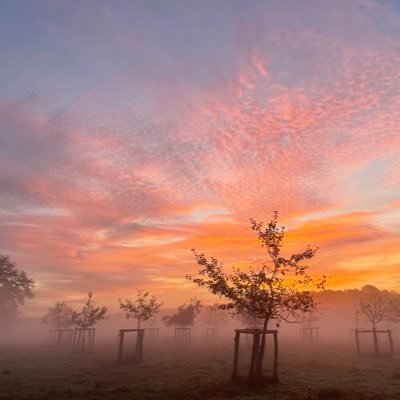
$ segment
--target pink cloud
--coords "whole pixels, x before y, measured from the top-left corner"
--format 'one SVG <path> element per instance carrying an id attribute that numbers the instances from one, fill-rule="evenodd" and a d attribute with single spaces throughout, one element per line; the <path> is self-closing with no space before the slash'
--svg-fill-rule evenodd
<path id="1" fill-rule="evenodd" d="M 189 63 L 176 66 L 139 42 L 123 47 L 134 53 L 138 49 L 157 64 L 154 79 L 135 78 L 134 74 L 124 73 L 97 87 L 85 91 L 54 117 L 44 116 L 35 111 L 35 105 L 16 104 L 3 99 L 0 105 L 0 117 L 9 134 L 2 137 L 0 184 L 2 190 L 0 223 L 7 233 L 0 233 L 1 251 L 10 253 L 20 264 L 45 282 L 39 290 L 44 299 L 53 300 L 56 291 L 69 297 L 88 290 L 88 278 L 107 299 L 128 292 L 134 286 L 148 286 L 173 300 L 168 293 L 194 264 L 189 251 L 193 246 L 232 262 L 246 263 L 257 253 L 257 244 L 248 229 L 248 217 L 267 219 L 278 209 L 288 225 L 298 224 L 289 234 L 295 243 L 311 242 L 321 246 L 320 270 L 333 271 L 337 287 L 357 284 L 385 275 L 389 284 L 398 263 L 394 257 L 397 233 L 377 220 L 400 195 L 395 186 L 400 175 L 398 162 L 400 107 L 397 38 L 378 31 L 371 23 L 371 14 L 360 13 L 358 6 L 330 6 L 332 21 L 343 18 L 344 32 L 305 26 L 298 22 L 284 27 L 264 24 L 262 12 L 253 25 L 239 24 L 242 36 L 236 45 L 237 55 L 230 68 L 220 68 L 210 80 L 189 81 Z M 360 189 L 369 183 L 361 176 L 368 174 L 381 177 L 370 191 L 375 201 L 371 206 Z M 388 256 L 391 262 L 380 275 L 372 269 L 375 253 L 383 264 Z M 49 26 L 50 31 L 63 32 L 65 41 L 74 43 L 74 32 L 65 32 L 65 27 Z M 317 3 L 312 13 L 324 15 L 327 11 Z M 210 208 L 224 210 L 221 214 L 204 216 Z M 384 171 L 374 171 L 376 161 L 385 163 Z M 362 2 L 369 10 L 376 3 Z M 116 44 L 124 41 L 119 30 Z M 357 28 L 366 34 L 362 42 Z M 182 297 L 189 293 L 183 284 Z M 317 216 L 299 225 L 298 221 Z M 100 15 L 107 16 L 110 11 L 102 10 Z M 333 218 L 322 213 L 334 213 Z"/>

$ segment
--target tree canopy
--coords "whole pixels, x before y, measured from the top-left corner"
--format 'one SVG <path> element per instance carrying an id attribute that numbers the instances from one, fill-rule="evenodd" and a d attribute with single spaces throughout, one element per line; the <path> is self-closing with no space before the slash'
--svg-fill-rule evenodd
<path id="1" fill-rule="evenodd" d="M 390 320 L 394 321 L 395 322 L 399 322 L 400 320 L 400 294 L 395 292 L 391 292 L 390 295 L 389 303 L 390 307 Z"/>
<path id="2" fill-rule="evenodd" d="M 187 326 L 192 326 L 194 322 L 195 318 L 200 312 L 202 306 L 200 300 L 196 299 L 192 299 L 189 304 L 184 304 L 178 307 L 177 312 L 171 316 L 163 316 L 162 321 L 168 326 L 175 325 L 184 327 Z"/>
<path id="3" fill-rule="evenodd" d="M 68 328 L 74 324 L 76 317 L 76 313 L 67 303 L 63 302 L 56 302 L 53 306 L 48 309 L 48 312 L 44 316 L 42 320 L 43 323 L 49 324 L 57 328 L 57 329 L 61 329 Z"/>
<path id="4" fill-rule="evenodd" d="M 107 307 L 97 307 L 93 299 L 93 293 L 89 291 L 88 295 L 88 299 L 80 312 L 76 313 L 75 320 L 76 325 L 82 328 L 87 328 L 92 327 L 102 320 L 106 318 L 105 316 L 107 312 Z"/>
<path id="5" fill-rule="evenodd" d="M 390 296 L 388 292 L 381 291 L 374 286 L 370 285 L 365 285 L 361 290 L 361 294 L 359 304 L 359 313 L 365 317 L 372 325 L 373 329 L 375 329 L 377 324 L 385 320 L 390 319 L 393 309 L 393 305 L 390 301 Z"/>
<path id="6" fill-rule="evenodd" d="M 228 316 L 226 311 L 220 309 L 218 304 L 214 304 L 214 305 L 208 307 L 204 307 L 200 315 L 200 318 L 203 323 L 210 327 L 214 327 L 215 328 L 218 326 L 226 324 L 228 320 Z"/>
<path id="7" fill-rule="evenodd" d="M 138 328 L 139 330 L 142 321 L 146 321 L 158 313 L 163 304 L 162 302 L 158 302 L 157 298 L 149 293 L 142 290 L 138 290 L 137 296 L 135 300 L 126 299 L 124 303 L 121 299 L 119 299 L 120 307 L 125 312 L 126 318 L 133 318 L 137 319 L 138 323 Z"/>
<path id="8" fill-rule="evenodd" d="M 26 298 L 33 298 L 34 280 L 28 277 L 28 275 L 23 271 L 19 271 L 16 267 L 15 263 L 12 262 L 8 256 L 0 254 L 0 319 L 6 319 L 11 317 L 16 314 L 18 307 L 19 306 L 24 304 Z"/>
<path id="9" fill-rule="evenodd" d="M 266 250 L 268 260 L 263 261 L 257 268 L 249 267 L 246 271 L 232 266 L 232 272 L 225 272 L 222 262 L 213 257 L 208 258 L 202 253 L 192 250 L 200 269 L 197 276 L 187 275 L 187 278 L 202 287 L 206 287 L 210 292 L 226 300 L 224 304 L 218 305 L 222 309 L 226 309 L 238 314 L 246 314 L 264 321 L 264 329 L 266 329 L 269 320 L 274 319 L 278 321 L 299 322 L 304 314 L 313 311 L 317 305 L 312 293 L 308 288 L 323 290 L 327 278 L 313 279 L 309 273 L 309 266 L 303 262 L 314 257 L 316 250 L 308 246 L 303 252 L 284 257 L 281 252 L 286 228 L 278 226 L 278 214 L 275 212 L 273 219 L 264 227 L 263 223 L 251 219 L 251 227 L 256 233 L 262 245 Z"/>

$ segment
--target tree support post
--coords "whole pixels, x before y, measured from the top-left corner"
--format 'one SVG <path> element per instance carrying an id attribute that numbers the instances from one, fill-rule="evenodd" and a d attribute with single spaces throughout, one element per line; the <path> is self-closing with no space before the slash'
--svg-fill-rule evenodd
<path id="1" fill-rule="evenodd" d="M 72 344 L 72 352 L 81 353 L 90 353 L 94 351 L 95 328 L 76 328 L 73 335 Z"/>
<path id="2" fill-rule="evenodd" d="M 276 330 L 273 334 L 274 340 L 274 355 L 273 374 L 273 379 L 274 381 L 278 381 L 278 333 Z"/>
<path id="3" fill-rule="evenodd" d="M 118 355 L 118 361 L 121 362 L 122 360 L 123 349 L 124 339 L 124 334 L 120 329 L 119 334 L 119 338 Z"/>
<path id="4" fill-rule="evenodd" d="M 155 327 L 148 327 L 150 328 L 145 328 L 146 332 L 147 332 L 146 335 L 148 338 L 152 338 L 155 339 L 159 337 L 159 329 Z"/>
<path id="5" fill-rule="evenodd" d="M 140 363 L 143 361 L 143 353 L 144 333 L 145 329 L 120 329 L 119 332 L 119 336 L 118 353 L 117 358 L 118 362 L 123 362 L 123 353 L 125 338 L 125 334 L 131 332 L 136 332 L 136 340 L 135 351 L 132 361 Z"/>
<path id="6" fill-rule="evenodd" d="M 355 337 L 357 352 L 358 355 L 361 355 L 360 345 L 359 338 L 359 333 L 358 329 L 355 329 Z"/>
<path id="7" fill-rule="evenodd" d="M 191 340 L 191 328 L 187 327 L 176 327 L 175 329 L 175 333 L 174 340 L 175 338 L 175 343 L 180 344 L 190 344 Z"/>
<path id="8" fill-rule="evenodd" d="M 319 339 L 319 327 L 304 327 L 303 330 L 303 335 L 304 339 L 311 341 L 309 342 L 314 342 L 314 338 L 318 343 Z"/>
<path id="9" fill-rule="evenodd" d="M 390 329 L 382 330 L 373 329 L 371 330 L 364 330 L 356 329 L 355 331 L 355 335 L 357 350 L 358 355 L 361 355 L 361 351 L 360 347 L 359 336 L 360 333 L 367 333 L 372 334 L 373 340 L 374 350 L 374 354 L 377 355 L 380 353 L 379 347 L 378 336 L 379 333 L 387 334 L 389 342 L 389 352 L 390 356 L 394 356 L 394 345 L 392 336 L 392 332 Z"/>
<path id="10" fill-rule="evenodd" d="M 239 379 L 238 372 L 239 354 L 240 334 L 253 335 L 253 340 L 251 358 L 249 367 L 248 380 L 252 381 L 256 379 L 261 379 L 265 378 L 271 382 L 278 382 L 278 334 L 278 330 L 250 329 L 235 329 L 234 348 L 234 352 L 232 376 L 231 379 L 234 380 Z M 262 343 L 260 344 L 260 336 L 265 336 L 268 334 L 272 334 L 274 338 L 274 350 L 273 369 L 272 376 L 268 377 L 256 376 L 259 363 L 263 361 L 259 359 L 263 354 Z M 263 340 L 264 344 L 265 340 Z"/>
<path id="11" fill-rule="evenodd" d="M 237 371 L 238 369 L 239 349 L 240 341 L 240 333 L 237 329 L 235 332 L 234 343 L 234 349 L 233 368 L 231 380 L 236 380 L 238 377 Z"/>
<path id="12" fill-rule="evenodd" d="M 389 342 L 390 350 L 390 354 L 392 358 L 394 355 L 394 344 L 392 336 L 392 332 L 389 328 L 388 331 Z"/>
<path id="13" fill-rule="evenodd" d="M 65 328 L 66 329 L 53 329 L 49 330 L 49 343 L 52 345 L 56 346 L 67 345 L 71 345 L 72 340 L 74 331 L 73 329 L 69 329 Z"/>

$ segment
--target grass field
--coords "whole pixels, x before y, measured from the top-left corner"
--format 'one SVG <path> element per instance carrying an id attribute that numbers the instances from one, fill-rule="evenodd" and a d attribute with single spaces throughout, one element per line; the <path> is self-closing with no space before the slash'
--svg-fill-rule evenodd
<path id="1" fill-rule="evenodd" d="M 233 383 L 229 381 L 231 370 L 232 342 L 223 343 L 182 347 L 159 345 L 145 348 L 145 360 L 144 364 L 117 363 L 115 346 L 102 346 L 97 342 L 95 354 L 83 355 L 51 350 L 45 347 L 18 347 L 3 349 L 0 354 L 0 399 L 52 400 L 65 399 L 136 399 L 140 400 L 193 399 L 350 399 L 400 399 L 400 358 L 357 357 L 352 347 L 339 349 L 328 346 L 312 346 L 300 348 L 293 343 L 281 347 L 279 370 L 281 383 L 251 386 L 243 382 Z M 245 369 L 246 356 L 243 360 L 243 373 Z"/>

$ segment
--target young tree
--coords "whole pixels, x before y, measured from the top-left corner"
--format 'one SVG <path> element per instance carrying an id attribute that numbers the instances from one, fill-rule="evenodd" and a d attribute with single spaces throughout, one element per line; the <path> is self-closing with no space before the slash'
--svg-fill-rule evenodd
<path id="1" fill-rule="evenodd" d="M 396 292 L 390 292 L 389 302 L 390 312 L 390 319 L 394 322 L 399 322 L 400 320 L 400 294 Z"/>
<path id="2" fill-rule="evenodd" d="M 275 211 L 273 218 L 266 226 L 261 222 L 251 219 L 251 227 L 256 233 L 262 245 L 266 250 L 268 259 L 260 264 L 257 269 L 250 267 L 246 271 L 233 267 L 232 272 L 224 272 L 222 263 L 212 257 L 208 259 L 204 254 L 192 250 L 200 269 L 196 277 L 188 275 L 187 278 L 202 287 L 206 287 L 210 292 L 226 300 L 225 304 L 220 305 L 220 308 L 230 310 L 235 314 L 247 313 L 255 318 L 263 320 L 263 329 L 267 330 L 270 320 L 293 322 L 301 322 L 301 314 L 315 310 L 317 305 L 312 293 L 307 289 L 311 287 L 320 290 L 324 289 L 326 280 L 325 276 L 318 280 L 313 279 L 309 273 L 309 265 L 301 263 L 315 256 L 316 249 L 308 247 L 304 251 L 285 258 L 281 253 L 286 228 L 278 226 L 278 213 Z M 265 348 L 265 334 L 262 336 L 255 366 L 255 376 L 260 378 L 262 374 L 262 365 Z"/>
<path id="3" fill-rule="evenodd" d="M 167 326 L 176 325 L 181 327 L 185 327 L 192 326 L 194 322 L 195 318 L 200 312 L 202 306 L 200 300 L 192 299 L 189 304 L 184 304 L 178 307 L 177 311 L 174 315 L 170 316 L 162 316 L 162 320 Z"/>
<path id="4" fill-rule="evenodd" d="M 33 298 L 34 294 L 33 295 L 34 281 L 23 271 L 19 271 L 9 257 L 0 254 L 0 321 L 9 319 L 15 315 L 19 306 L 24 304 L 26 298 Z"/>
<path id="5" fill-rule="evenodd" d="M 96 307 L 95 303 L 93 299 L 93 293 L 89 291 L 88 295 L 88 299 L 80 312 L 75 314 L 75 318 L 74 323 L 81 328 L 88 328 L 93 327 L 97 323 L 106 318 L 107 308 L 105 307 Z"/>
<path id="6" fill-rule="evenodd" d="M 227 311 L 221 310 L 221 309 L 218 304 L 214 304 L 214 305 L 207 307 L 204 308 L 200 315 L 200 318 L 203 323 L 210 327 L 216 328 L 221 325 L 225 324 L 228 320 L 228 316 L 226 312 Z"/>
<path id="7" fill-rule="evenodd" d="M 314 325 L 312 324 L 316 322 L 320 319 L 314 311 L 312 311 L 307 313 L 303 316 L 303 321 L 305 322 L 307 327 L 310 328 Z"/>
<path id="8" fill-rule="evenodd" d="M 303 323 L 304 321 L 303 330 L 303 337 L 308 340 L 313 341 L 319 338 L 319 327 L 315 326 L 315 322 L 319 320 L 319 318 L 315 312 L 311 311 L 303 315 Z"/>
<path id="9" fill-rule="evenodd" d="M 56 302 L 53 307 L 49 308 L 47 313 L 43 316 L 42 322 L 53 326 L 57 329 L 64 329 L 68 328 L 73 325 L 76 318 L 76 312 L 68 305 L 64 302 Z"/>
<path id="10" fill-rule="evenodd" d="M 372 327 L 373 338 L 374 346 L 374 350 L 375 354 L 379 354 L 379 349 L 378 338 L 376 330 L 376 325 L 384 320 L 389 320 L 391 312 L 391 308 L 388 297 L 386 294 L 375 287 L 371 285 L 365 285 L 361 290 L 361 295 L 359 303 L 359 312 L 371 323 Z"/>
<path id="11" fill-rule="evenodd" d="M 157 315 L 154 315 L 154 316 L 150 318 L 145 322 L 145 326 L 149 328 L 155 328 L 158 323 L 159 323 L 159 319 L 158 319 Z"/>
<path id="12" fill-rule="evenodd" d="M 142 321 L 146 321 L 148 320 L 158 313 L 163 304 L 162 302 L 158 302 L 156 296 L 151 296 L 149 292 L 145 292 L 142 290 L 138 290 L 137 296 L 135 300 L 126 299 L 124 303 L 121 299 L 119 299 L 120 307 L 125 313 L 127 319 L 132 317 L 137 319 L 137 328 L 140 329 Z"/>

